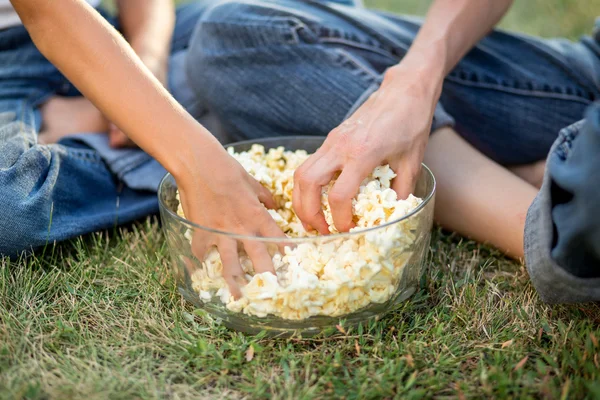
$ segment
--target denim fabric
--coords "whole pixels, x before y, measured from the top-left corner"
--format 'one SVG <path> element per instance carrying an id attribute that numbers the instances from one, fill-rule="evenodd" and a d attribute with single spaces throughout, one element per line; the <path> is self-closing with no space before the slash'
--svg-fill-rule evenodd
<path id="1" fill-rule="evenodd" d="M 396 63 L 406 51 L 418 28 L 416 23 L 402 27 L 363 8 L 349 7 L 331 3 L 292 1 L 264 2 L 243 2 L 224 3 L 212 8 L 201 20 L 193 36 L 187 59 L 187 76 L 198 96 L 220 120 L 233 140 L 260 137 L 301 134 L 325 135 L 347 117 L 380 85 L 383 71 L 390 65 Z M 387 28 L 387 37 L 356 23 L 355 19 L 339 11 L 338 8 L 376 18 L 372 25 L 383 23 Z M 436 126 L 451 125 L 452 121 L 440 105 L 436 114 Z"/>
<path id="2" fill-rule="evenodd" d="M 586 119 L 562 130 L 547 159 L 547 166 L 542 188 L 530 208 L 527 216 L 525 232 L 525 247 L 526 263 L 532 282 L 543 300 L 549 303 L 569 303 L 591 301 L 600 301 L 600 215 L 596 212 L 600 199 L 600 153 L 600 103 L 597 103 L 587 111 Z"/>
<path id="3" fill-rule="evenodd" d="M 41 122 L 38 106 L 52 95 L 76 96 L 80 94 L 62 74 L 41 55 L 32 42 L 23 26 L 0 30 L 0 255 L 14 255 L 20 252 L 94 231 L 109 228 L 157 212 L 158 206 L 155 191 L 165 169 L 140 150 L 125 150 L 115 151 L 109 148 L 106 135 L 89 134 L 70 137 L 54 145 L 41 145 L 36 142 Z M 189 102 L 186 106 L 193 112 L 202 113 L 203 108 L 185 91 L 185 83 L 172 75 L 183 75 L 181 54 L 186 51 L 192 30 L 208 3 L 202 2 L 178 8 L 172 47 L 174 55 L 171 61 L 170 82 L 179 85 L 173 89 L 175 97 Z"/>
<path id="4" fill-rule="evenodd" d="M 265 0 L 261 1 L 226 1 L 213 6 L 201 20 L 193 36 L 187 59 L 188 77 L 198 96 L 223 122 L 234 139 L 289 134 L 325 135 L 353 112 L 380 84 L 385 70 L 400 61 L 409 47 L 420 25 L 420 20 L 365 9 L 307 0 Z M 495 31 L 479 43 L 447 77 L 432 128 L 454 124 L 457 131 L 484 154 L 503 165 L 531 163 L 545 158 L 560 129 L 580 119 L 586 107 L 600 96 L 600 45 L 588 38 L 576 43 L 554 40 L 543 40 L 527 36 Z"/>

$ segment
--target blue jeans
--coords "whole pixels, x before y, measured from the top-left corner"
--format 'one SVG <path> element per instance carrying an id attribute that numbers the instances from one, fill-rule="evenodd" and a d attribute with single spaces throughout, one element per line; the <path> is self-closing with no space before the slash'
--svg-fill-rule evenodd
<path id="1" fill-rule="evenodd" d="M 216 113 L 234 139 L 284 135 L 325 135 L 351 114 L 381 84 L 383 71 L 402 60 L 420 25 L 419 20 L 348 6 L 318 3 L 310 0 L 265 0 L 261 1 L 226 1 L 213 6 L 200 21 L 193 36 L 187 59 L 188 74 L 192 88 L 212 112 Z M 523 35 L 494 31 L 476 45 L 446 78 L 433 123 L 433 130 L 448 124 L 482 153 L 503 165 L 527 164 L 545 159 L 561 129 L 581 119 L 586 108 L 600 97 L 600 32 L 576 42 L 558 39 L 546 40 Z M 545 200 L 534 203 L 527 226 L 527 259 L 534 283 L 543 294 L 553 290 L 547 282 L 538 284 L 550 261 L 577 278 L 600 277 L 600 217 L 593 206 L 600 203 L 599 174 L 600 134 L 599 109 L 590 113 L 586 135 L 582 135 L 579 153 L 573 150 L 572 162 L 562 163 L 564 143 L 557 146 L 549 161 L 547 181 L 540 195 Z M 570 291 L 558 301 L 600 299 L 600 281 L 587 281 L 597 291 L 574 297 Z M 564 130 L 560 140 L 579 131 L 582 122 Z M 536 212 L 535 204 L 545 203 L 542 214 Z M 556 283 L 558 274 L 549 280 Z"/>
<path id="2" fill-rule="evenodd" d="M 198 96 L 218 116 L 234 139 L 285 134 L 304 134 L 325 135 L 353 112 L 380 84 L 385 70 L 402 59 L 421 25 L 419 20 L 361 8 L 303 0 L 265 0 L 261 1 L 226 1 L 211 7 L 198 25 L 192 40 L 187 60 L 190 83 Z M 560 129 L 580 119 L 588 105 L 600 97 L 600 44 L 589 37 L 575 43 L 564 40 L 544 40 L 528 36 L 495 31 L 479 43 L 447 77 L 434 119 L 434 128 L 452 124 L 458 132 L 484 154 L 503 165 L 528 164 L 545 158 Z"/>
<path id="3" fill-rule="evenodd" d="M 106 142 L 106 135 L 88 134 L 63 140 L 59 144 L 41 145 L 36 142 L 41 123 L 39 106 L 52 95 L 79 96 L 79 92 L 35 47 L 23 26 L 0 30 L 0 255 L 14 255 L 20 252 L 94 231 L 110 228 L 158 212 L 157 196 L 153 191 L 164 170 L 140 150 L 126 150 L 111 153 Z M 186 51 L 192 32 L 206 5 L 198 3 L 178 8 L 172 47 L 174 56 Z M 169 76 L 171 82 L 178 77 Z"/>

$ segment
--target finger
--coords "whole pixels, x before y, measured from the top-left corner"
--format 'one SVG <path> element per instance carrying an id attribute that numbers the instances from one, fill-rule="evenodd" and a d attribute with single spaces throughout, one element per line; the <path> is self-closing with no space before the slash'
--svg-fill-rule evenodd
<path id="1" fill-rule="evenodd" d="M 300 175 L 303 170 L 311 170 L 315 163 L 317 163 L 327 152 L 332 145 L 332 141 L 330 137 L 328 137 L 315 153 L 310 156 L 302 163 L 298 169 Z M 296 214 L 300 217 L 299 212 L 302 213 L 303 208 L 302 205 L 302 198 L 301 194 L 300 183 L 297 179 L 298 174 L 294 174 L 292 197 L 292 206 Z M 307 222 L 301 219 L 301 223 L 306 231 L 311 231 L 315 229 Z M 328 229 L 326 233 L 329 233 Z"/>
<path id="2" fill-rule="evenodd" d="M 296 171 L 295 176 L 295 181 L 299 184 L 293 188 L 299 192 L 301 207 L 296 209 L 296 213 L 303 223 L 308 224 L 313 227 L 322 234 L 330 234 L 329 227 L 323 213 L 321 199 L 322 187 L 330 182 L 340 167 L 327 156 L 323 156 L 308 168 L 302 168 Z"/>
<path id="3" fill-rule="evenodd" d="M 402 163 L 394 172 L 397 174 L 392 183 L 392 189 L 397 193 L 398 199 L 404 200 L 413 192 L 417 181 L 421 171 L 421 163 L 417 161 L 406 162 Z"/>
<path id="4" fill-rule="evenodd" d="M 295 181 L 294 182 L 294 186 L 292 192 L 292 207 L 296 215 L 302 210 L 302 203 L 301 192 L 299 188 L 299 183 Z M 301 222 L 305 230 L 308 232 L 312 231 L 313 229 L 310 225 L 301 220 L 300 222 Z"/>
<path id="5" fill-rule="evenodd" d="M 192 248 L 192 254 L 201 262 L 203 262 L 207 252 L 208 248 L 210 247 L 208 235 L 198 230 L 196 230 L 193 235 L 191 244 Z"/>
<path id="6" fill-rule="evenodd" d="M 300 187 L 300 183 L 294 180 L 294 184 L 292 192 L 292 207 L 296 215 L 300 218 L 298 214 L 302 212 L 302 199 Z M 314 228 L 304 221 L 300 220 L 305 231 L 309 232 L 314 230 Z"/>
<path id="7" fill-rule="evenodd" d="M 271 238 L 277 239 L 277 246 L 281 254 L 285 254 L 285 246 L 291 246 L 291 242 L 287 242 L 284 240 L 288 237 L 285 234 L 274 221 L 270 221 L 264 224 L 261 228 L 260 232 L 261 236 Z"/>
<path id="8" fill-rule="evenodd" d="M 240 263 L 237 247 L 237 241 L 230 239 L 222 238 L 219 242 L 217 246 L 223 265 L 223 276 L 229 287 L 231 293 L 237 300 L 241 295 L 241 288 L 246 282 L 244 273 Z"/>
<path id="9" fill-rule="evenodd" d="M 274 199 L 272 193 L 259 182 L 253 179 L 255 183 L 254 185 L 256 194 L 259 200 L 263 205 L 269 209 L 277 209 L 277 204 Z"/>
<path id="10" fill-rule="evenodd" d="M 265 244 L 259 241 L 245 241 L 243 242 L 246 252 L 251 260 L 254 268 L 255 273 L 269 272 L 274 274 L 275 272 L 271 255 L 269 253 Z"/>
<path id="11" fill-rule="evenodd" d="M 353 220 L 352 201 L 358 192 L 361 183 L 375 167 L 367 164 L 359 166 L 355 164 L 350 164 L 345 166 L 342 172 L 329 192 L 328 199 L 335 227 L 341 232 L 346 232 L 354 226 Z"/>

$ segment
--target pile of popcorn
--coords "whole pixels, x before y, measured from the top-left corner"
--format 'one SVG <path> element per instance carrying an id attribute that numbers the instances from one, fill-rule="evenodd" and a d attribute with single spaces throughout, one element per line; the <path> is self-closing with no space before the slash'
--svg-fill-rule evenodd
<path id="1" fill-rule="evenodd" d="M 229 310 L 259 317 L 270 315 L 292 320 L 299 320 L 318 315 L 339 316 L 353 312 L 372 303 L 385 303 L 395 292 L 404 267 L 411 256 L 417 225 L 416 217 L 386 227 L 355 235 L 331 235 L 285 247 L 284 253 L 273 252 L 272 257 L 276 275 L 267 272 L 255 274 L 251 259 L 240 250 L 240 261 L 248 282 L 241 290 L 242 295 L 238 300 L 233 297 L 222 275 L 223 265 L 216 247 L 211 249 L 198 269 L 191 276 L 193 288 L 198 292 L 202 301 L 221 301 Z M 278 208 L 269 212 L 283 231 L 290 237 L 318 237 L 318 232 L 307 232 L 292 208 L 293 173 L 309 157 L 306 151 L 287 151 L 282 147 L 266 151 L 262 145 L 253 145 L 250 151 L 235 153 L 232 148 L 227 149 L 252 176 L 272 192 Z M 416 208 L 423 200 L 412 195 L 405 200 L 399 200 L 390 186 L 395 173 L 387 165 L 376 168 L 370 176 L 362 182 L 359 192 L 352 202 L 355 227 L 350 232 L 359 231 L 401 218 Z M 332 234 L 336 233 L 327 197 L 333 182 L 322 190 L 322 206 Z M 184 216 L 180 205 L 178 211 L 179 215 Z"/>

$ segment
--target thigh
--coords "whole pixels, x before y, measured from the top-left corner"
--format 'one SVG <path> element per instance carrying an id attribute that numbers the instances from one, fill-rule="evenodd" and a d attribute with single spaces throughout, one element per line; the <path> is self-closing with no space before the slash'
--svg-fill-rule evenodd
<path id="1" fill-rule="evenodd" d="M 594 71 L 578 69 L 577 62 L 569 55 L 576 54 L 581 47 L 580 43 L 563 42 L 563 51 L 557 51 L 550 41 L 499 32 L 494 32 L 479 43 L 446 78 L 441 100 L 448 112 L 455 118 L 457 131 L 487 156 L 504 165 L 533 163 L 545 158 L 560 129 L 580 119 L 586 107 L 600 96 L 600 88 L 593 79 Z M 596 57 L 590 52 L 587 57 Z"/>
<path id="2" fill-rule="evenodd" d="M 291 134 L 325 135 L 342 121 L 356 104 L 381 84 L 381 72 L 375 65 L 390 65 L 398 61 L 388 47 L 351 22 L 311 3 L 291 1 L 283 2 L 255 2 L 226 2 L 211 8 L 201 20 L 193 36 L 187 58 L 187 75 L 196 94 L 220 119 L 234 139 Z"/>
<path id="3" fill-rule="evenodd" d="M 466 55 L 446 78 L 441 97 L 441 103 L 446 111 L 454 118 L 456 131 L 475 147 L 493 160 L 505 165 L 529 164 L 545 158 L 560 129 L 580 119 L 586 107 L 600 96 L 600 46 L 597 39 L 585 36 L 581 41 L 573 42 L 563 39 L 544 39 L 496 30 L 483 39 Z M 399 54 L 415 35 L 422 21 L 414 18 L 378 12 L 379 16 L 391 21 L 395 27 L 381 25 L 377 28 L 381 34 L 396 42 L 395 46 Z"/>
<path id="4" fill-rule="evenodd" d="M 36 48 L 24 27 L 20 26 L 0 31 L 0 100 L 1 112 L 19 113 L 14 116 L 22 120 L 33 116 L 24 114 L 26 109 L 32 108 L 34 109 L 48 97 L 55 93 L 66 93 L 71 89 L 71 85 L 62 75 Z M 38 128 L 40 122 L 38 117 L 35 121 Z"/>

